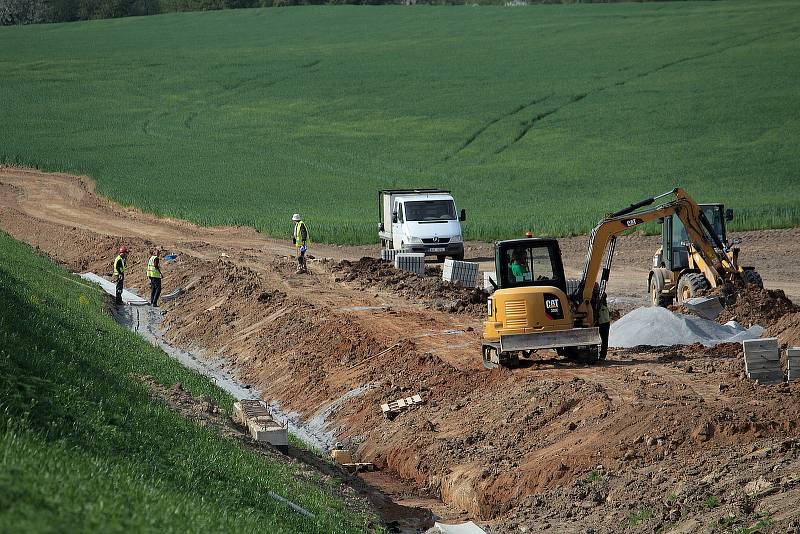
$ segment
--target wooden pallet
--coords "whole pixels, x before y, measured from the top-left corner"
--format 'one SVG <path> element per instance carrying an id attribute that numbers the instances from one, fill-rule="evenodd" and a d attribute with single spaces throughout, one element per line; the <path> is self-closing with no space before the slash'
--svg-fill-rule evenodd
<path id="1" fill-rule="evenodd" d="M 404 398 L 381 405 L 384 415 L 389 416 L 398 413 L 415 405 L 424 403 L 424 402 L 420 395 L 418 394 Z"/>

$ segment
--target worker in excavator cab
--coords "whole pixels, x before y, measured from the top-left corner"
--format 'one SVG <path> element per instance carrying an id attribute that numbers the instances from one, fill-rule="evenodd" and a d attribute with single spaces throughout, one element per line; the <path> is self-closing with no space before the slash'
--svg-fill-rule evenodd
<path id="1" fill-rule="evenodd" d="M 519 248 L 517 249 L 513 249 L 512 254 L 512 260 L 510 264 L 510 267 L 512 278 L 515 282 L 528 281 L 533 277 L 528 269 L 526 258 L 526 249 Z"/>
<path id="2" fill-rule="evenodd" d="M 158 299 L 161 293 L 162 274 L 160 270 L 160 258 L 161 250 L 157 247 L 152 250 L 152 254 L 148 260 L 147 269 L 147 276 L 149 280 L 151 289 L 150 304 L 154 307 L 158 307 Z"/>
<path id="3" fill-rule="evenodd" d="M 308 273 L 305 256 L 307 249 L 307 245 L 309 241 L 307 228 L 304 222 L 301 218 L 299 214 L 295 213 L 291 219 L 294 223 L 293 236 L 292 240 L 297 250 L 297 260 L 298 262 L 297 273 Z"/>
<path id="4" fill-rule="evenodd" d="M 119 305 L 123 304 L 122 296 L 126 266 L 126 262 L 128 255 L 128 250 L 126 246 L 121 246 L 118 251 L 118 254 L 114 261 L 113 272 L 116 282 L 116 296 L 115 303 Z"/>

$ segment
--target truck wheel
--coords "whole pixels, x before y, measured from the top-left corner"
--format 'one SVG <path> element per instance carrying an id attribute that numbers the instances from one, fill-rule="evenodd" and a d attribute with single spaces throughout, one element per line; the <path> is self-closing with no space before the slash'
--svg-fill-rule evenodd
<path id="1" fill-rule="evenodd" d="M 437 255 L 437 263 L 442 263 L 445 261 L 446 257 L 446 255 Z"/>
<path id="2" fill-rule="evenodd" d="M 708 282 L 703 274 L 699 273 L 688 273 L 681 277 L 677 285 L 677 300 L 679 304 L 688 299 L 698 296 L 700 291 L 707 290 L 709 286 Z"/>
<path id="3" fill-rule="evenodd" d="M 760 274 L 756 271 L 752 269 L 748 269 L 743 272 L 743 276 L 747 284 L 755 285 L 760 288 L 764 287 L 762 278 Z"/>
<path id="4" fill-rule="evenodd" d="M 453 260 L 458 261 L 463 261 L 464 259 L 464 253 L 462 252 L 463 253 L 453 255 L 452 258 Z"/>
<path id="5" fill-rule="evenodd" d="M 652 306 L 668 307 L 672 303 L 673 298 L 663 295 L 663 277 L 652 273 L 650 278 L 649 289 L 650 298 Z"/>

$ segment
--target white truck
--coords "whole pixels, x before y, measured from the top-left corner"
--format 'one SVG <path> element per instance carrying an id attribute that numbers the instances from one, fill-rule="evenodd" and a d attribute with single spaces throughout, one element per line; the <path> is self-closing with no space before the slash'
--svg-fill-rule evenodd
<path id="1" fill-rule="evenodd" d="M 382 248 L 395 249 L 405 252 L 414 252 L 437 256 L 438 260 L 442 261 L 448 256 L 456 260 L 464 260 L 464 246 L 460 222 L 466 219 L 465 209 L 458 212 L 453 198 L 448 190 L 436 189 L 393 189 L 378 191 L 379 236 Z"/>

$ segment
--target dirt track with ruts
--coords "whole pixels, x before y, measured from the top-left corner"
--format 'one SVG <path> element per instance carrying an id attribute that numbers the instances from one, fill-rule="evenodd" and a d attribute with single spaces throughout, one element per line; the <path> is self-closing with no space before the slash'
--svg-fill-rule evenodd
<path id="1" fill-rule="evenodd" d="M 448 295 L 425 297 L 396 285 L 366 284 L 343 277 L 339 262 L 376 254 L 376 247 L 313 246 L 310 276 L 294 274 L 291 242 L 269 239 L 248 228 L 204 228 L 123 208 L 95 195 L 91 181 L 71 176 L 0 167 L 0 229 L 38 248 L 73 270 L 108 274 L 115 249 L 122 243 L 131 248 L 129 285 L 144 291 L 147 250 L 157 244 L 180 256 L 165 266 L 164 293 L 181 286 L 185 296 L 164 305 L 167 334 L 173 343 L 203 347 L 228 359 L 232 370 L 286 407 L 309 417 L 336 403 L 329 418 L 341 441 L 357 452 L 358 459 L 378 465 L 388 487 L 399 479 L 410 489 L 409 504 L 431 495 L 444 501 L 440 516 L 476 519 L 494 532 L 519 532 L 518 528 L 616 532 L 624 525 L 651 532 L 658 525 L 686 533 L 719 520 L 731 528 L 750 526 L 768 516 L 772 530 L 799 524 L 795 504 L 800 501 L 800 385 L 762 386 L 745 379 L 739 345 L 614 352 L 601 366 L 581 366 L 546 353 L 520 369 L 485 371 L 479 359 L 481 316 L 469 307 L 441 305 Z M 783 288 L 791 298 L 800 296 L 796 251 L 800 249 L 800 229 L 741 233 L 744 262 L 757 266 L 768 287 Z M 658 238 L 634 235 L 621 238 L 609 287 L 610 298 L 627 302 L 644 297 L 647 269 Z M 390 420 L 381 415 L 379 404 L 419 392 L 427 402 Z M 585 248 L 585 237 L 561 240 L 569 275 L 578 273 Z M 466 257 L 484 261 L 491 257 L 489 244 L 468 243 Z M 785 339 L 797 334 L 786 317 Z M 341 400 L 347 392 L 362 387 L 363 393 Z"/>

